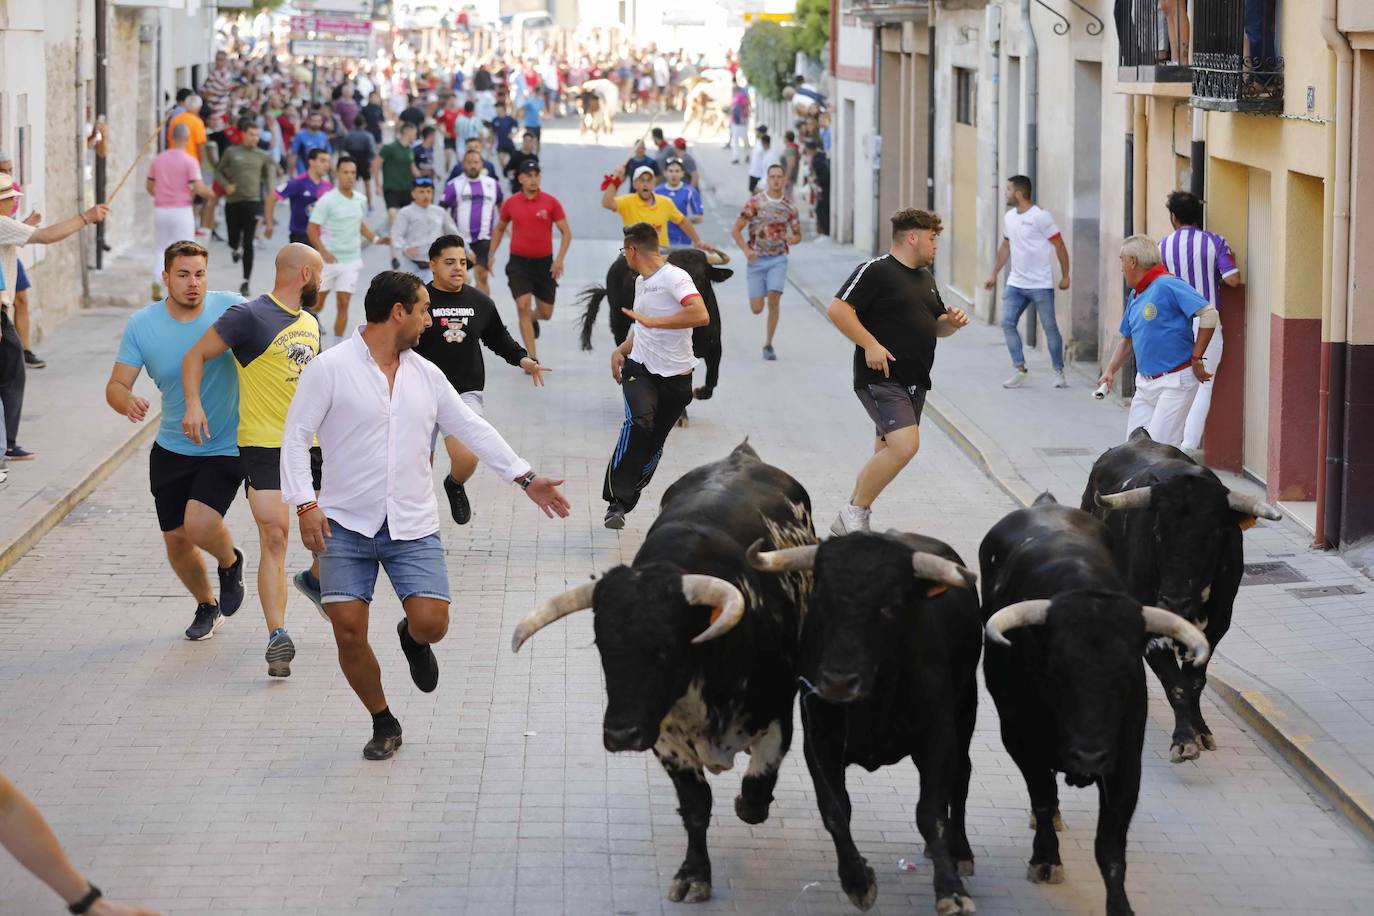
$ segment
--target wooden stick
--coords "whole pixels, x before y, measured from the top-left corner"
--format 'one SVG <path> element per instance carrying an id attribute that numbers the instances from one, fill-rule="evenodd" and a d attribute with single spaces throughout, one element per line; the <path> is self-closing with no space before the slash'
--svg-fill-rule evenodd
<path id="1" fill-rule="evenodd" d="M 170 112 L 168 115 L 146 140 L 135 159 L 130 165 L 104 203 L 108 205 L 113 201 L 132 172 L 147 152 L 151 145 L 162 132 L 171 119 Z"/>

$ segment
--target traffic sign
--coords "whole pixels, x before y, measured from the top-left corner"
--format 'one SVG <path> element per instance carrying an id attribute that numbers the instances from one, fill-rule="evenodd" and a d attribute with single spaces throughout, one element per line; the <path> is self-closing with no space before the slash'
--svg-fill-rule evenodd
<path id="1" fill-rule="evenodd" d="M 292 32 L 323 32 L 353 35 L 370 35 L 372 31 L 372 24 L 370 20 L 345 19 L 298 15 L 290 16 L 290 27 Z"/>
<path id="2" fill-rule="evenodd" d="M 364 39 L 341 39 L 333 40 L 318 39 L 314 40 L 294 40 L 290 42 L 290 51 L 294 57 L 332 57 L 365 58 L 369 56 L 369 42 Z"/>

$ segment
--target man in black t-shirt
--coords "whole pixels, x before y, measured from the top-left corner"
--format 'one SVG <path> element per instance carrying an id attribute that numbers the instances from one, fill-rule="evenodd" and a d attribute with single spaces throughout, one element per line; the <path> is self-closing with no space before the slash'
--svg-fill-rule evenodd
<path id="1" fill-rule="evenodd" d="M 935 257 L 942 225 L 939 216 L 932 212 L 912 208 L 897 211 L 891 218 L 894 238 L 888 255 L 862 263 L 850 275 L 828 307 L 828 315 L 837 328 L 854 343 L 854 390 L 875 425 L 877 440 L 873 454 L 860 472 L 851 498 L 830 528 L 836 536 L 868 528 L 872 503 L 910 461 L 919 449 L 919 423 L 930 381 L 937 337 L 947 337 L 970 322 L 964 311 L 944 306 L 930 267 Z"/>
<path id="2" fill-rule="evenodd" d="M 540 365 L 508 332 L 491 298 L 474 287 L 465 285 L 467 262 L 465 241 L 456 235 L 444 235 L 434 240 L 429 250 L 429 265 L 435 279 L 427 286 L 432 323 L 422 334 L 415 351 L 438 366 L 465 403 L 479 415 L 483 415 L 484 361 L 479 342 L 511 365 L 523 369 L 538 387 L 544 384 L 543 373 L 551 370 Z M 461 525 L 471 520 L 471 506 L 465 491 L 465 484 L 476 472 L 478 458 L 455 437 L 447 436 L 444 441 L 451 463 L 450 473 L 443 482 L 454 521 Z"/>

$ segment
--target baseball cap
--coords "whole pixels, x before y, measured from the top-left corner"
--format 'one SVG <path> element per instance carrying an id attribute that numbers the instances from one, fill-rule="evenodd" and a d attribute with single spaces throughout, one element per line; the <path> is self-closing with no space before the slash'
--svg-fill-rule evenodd
<path id="1" fill-rule="evenodd" d="M 646 165 L 641 165 L 634 170 L 632 180 L 637 180 L 641 175 L 646 174 L 652 176 L 656 175 L 653 169 Z"/>
<path id="2" fill-rule="evenodd" d="M 518 169 L 517 174 L 522 174 L 530 172 L 542 172 L 541 166 L 537 158 L 531 158 L 522 162 Z"/>
<path id="3" fill-rule="evenodd" d="M 22 191 L 10 175 L 0 173 L 0 200 L 12 198 L 21 196 Z"/>
<path id="4" fill-rule="evenodd" d="M 677 137 L 673 142 L 673 144 L 677 149 L 682 150 L 686 148 L 686 142 L 685 138 L 681 137 Z"/>

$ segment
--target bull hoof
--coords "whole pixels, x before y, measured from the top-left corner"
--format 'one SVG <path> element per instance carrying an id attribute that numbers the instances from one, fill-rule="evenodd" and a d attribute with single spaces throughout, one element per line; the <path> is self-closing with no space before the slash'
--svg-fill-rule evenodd
<path id="1" fill-rule="evenodd" d="M 975 875 L 975 864 L 973 859 L 962 859 L 957 861 L 957 872 L 960 877 L 970 877 Z"/>
<path id="2" fill-rule="evenodd" d="M 672 902 L 696 903 L 708 901 L 711 896 L 711 883 L 708 879 L 694 878 L 675 878 L 670 885 L 667 897 Z"/>
<path id="3" fill-rule="evenodd" d="M 858 888 L 845 888 L 846 895 L 852 904 L 861 911 L 866 911 L 870 909 L 876 900 L 878 891 L 875 871 L 865 864 L 866 887 Z"/>
<path id="4" fill-rule="evenodd" d="M 751 804 L 742 794 L 735 797 L 735 811 L 740 820 L 748 824 L 755 825 L 763 823 L 767 820 L 770 811 L 769 803 L 757 804 Z"/>
<path id="5" fill-rule="evenodd" d="M 972 898 L 964 895 L 956 894 L 939 899 L 936 904 L 936 910 L 937 916 L 962 916 L 976 913 L 976 906 Z"/>
<path id="6" fill-rule="evenodd" d="M 713 389 L 708 387 L 703 386 L 694 389 L 693 394 L 695 400 L 706 400 L 711 398 L 713 394 Z"/>
<path id="7" fill-rule="evenodd" d="M 1186 761 L 1195 760 L 1201 755 L 1197 738 L 1185 742 L 1171 744 L 1170 757 L 1172 763 L 1181 763 Z"/>
<path id="8" fill-rule="evenodd" d="M 1027 870 L 1027 880 L 1035 884 L 1062 884 L 1065 879 L 1063 864 L 1037 863 L 1031 862 Z"/>
<path id="9" fill-rule="evenodd" d="M 1210 751 L 1216 750 L 1217 745 L 1214 737 L 1211 733 L 1199 734 L 1199 743 L 1202 749 Z"/>
<path id="10" fill-rule="evenodd" d="M 1057 808 L 1053 820 L 1053 825 L 1056 832 L 1062 832 L 1064 829 L 1064 825 L 1060 811 Z M 1037 820 L 1036 815 L 1032 812 L 1029 821 L 1029 828 L 1033 830 L 1037 829 Z"/>

